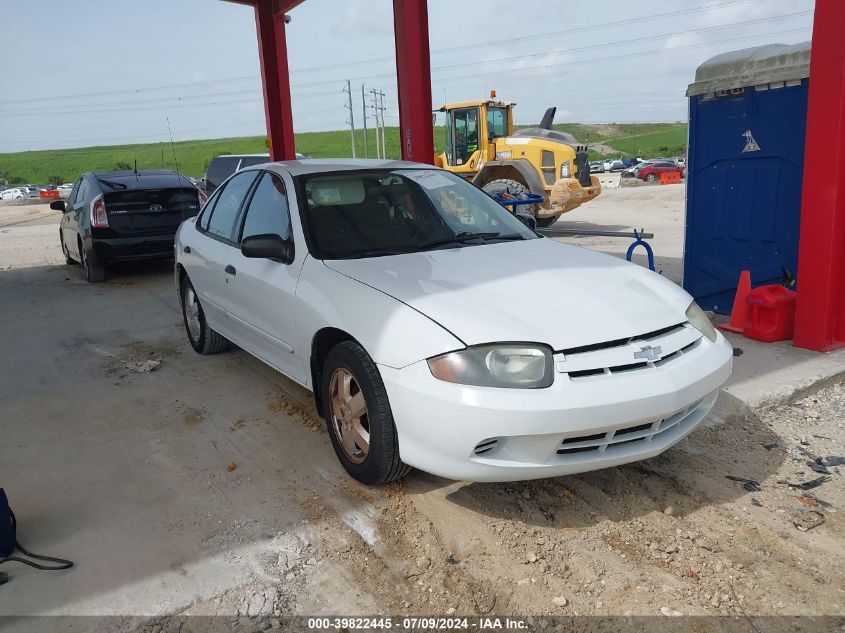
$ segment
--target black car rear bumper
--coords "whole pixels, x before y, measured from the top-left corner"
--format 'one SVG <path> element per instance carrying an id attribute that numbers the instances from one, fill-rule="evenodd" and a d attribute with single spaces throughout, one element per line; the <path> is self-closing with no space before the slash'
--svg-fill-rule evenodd
<path id="1" fill-rule="evenodd" d="M 169 232 L 161 234 L 125 237 L 95 238 L 93 242 L 93 248 L 99 262 L 103 265 L 115 261 L 122 261 L 172 258 L 174 254 L 174 245 L 175 233 Z"/>

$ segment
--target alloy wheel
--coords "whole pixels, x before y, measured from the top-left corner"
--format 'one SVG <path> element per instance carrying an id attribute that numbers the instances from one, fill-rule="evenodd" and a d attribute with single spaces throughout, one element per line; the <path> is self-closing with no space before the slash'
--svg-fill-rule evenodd
<path id="1" fill-rule="evenodd" d="M 344 368 L 337 368 L 331 376 L 329 394 L 331 409 L 331 419 L 334 431 L 346 456 L 353 462 L 360 464 L 367 458 L 370 446 L 370 437 L 367 405 L 362 391 L 357 381 L 351 372 Z"/>
<path id="2" fill-rule="evenodd" d="M 188 287 L 185 292 L 184 304 L 185 318 L 189 334 L 194 342 L 198 342 L 200 339 L 201 328 L 199 308 L 199 303 L 192 287 Z"/>

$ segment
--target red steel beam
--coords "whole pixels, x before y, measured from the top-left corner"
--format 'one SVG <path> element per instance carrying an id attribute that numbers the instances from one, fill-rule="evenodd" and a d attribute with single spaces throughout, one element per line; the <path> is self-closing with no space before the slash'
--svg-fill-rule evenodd
<path id="1" fill-rule="evenodd" d="M 427 0 L 393 0 L 394 22 L 400 126 L 401 155 L 404 160 L 433 164 L 434 159 L 430 62 L 428 30 Z"/>
<path id="2" fill-rule="evenodd" d="M 842 27 L 845 23 L 845 3 L 840 0 L 816 0 L 812 48 L 804 164 L 798 271 L 798 289 L 794 346 L 825 352 L 845 345 L 845 44 L 842 40 Z"/>
<path id="3" fill-rule="evenodd" d="M 256 0 L 253 4 L 255 13 L 267 133 L 270 140 L 270 157 L 272 161 L 295 159 L 295 148 L 285 30 L 285 12 L 303 0 Z"/>

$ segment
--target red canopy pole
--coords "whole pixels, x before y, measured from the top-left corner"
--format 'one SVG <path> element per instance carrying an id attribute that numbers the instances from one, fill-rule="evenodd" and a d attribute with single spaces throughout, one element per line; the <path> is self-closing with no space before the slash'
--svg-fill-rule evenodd
<path id="1" fill-rule="evenodd" d="M 270 158 L 274 161 L 295 159 L 295 149 L 285 31 L 285 10 L 298 3 L 281 3 L 276 0 L 257 0 L 254 2 L 267 131 L 270 141 Z"/>
<path id="2" fill-rule="evenodd" d="M 804 164 L 798 271 L 798 288 L 794 345 L 817 351 L 826 351 L 845 345 L 845 42 L 842 38 L 842 28 L 845 23 L 845 3 L 840 0 L 816 0 L 811 57 L 811 69 Z"/>
<path id="3" fill-rule="evenodd" d="M 394 22 L 400 128 L 401 157 L 405 160 L 433 164 L 434 160 L 430 60 L 428 29 L 427 0 L 393 0 Z"/>

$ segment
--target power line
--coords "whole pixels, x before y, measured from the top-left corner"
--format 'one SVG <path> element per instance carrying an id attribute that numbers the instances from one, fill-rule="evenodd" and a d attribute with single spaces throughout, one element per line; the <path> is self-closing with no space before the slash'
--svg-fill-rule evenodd
<path id="1" fill-rule="evenodd" d="M 509 38 L 509 42 L 529 41 L 562 35 L 627 25 L 639 22 L 704 12 L 725 7 L 757 3 L 764 0 L 728 0 L 718 3 L 643 16 L 635 16 L 622 20 L 616 20 L 562 30 L 519 37 Z M 127 94 L 139 94 L 144 92 L 207 85 L 220 85 L 224 83 L 253 80 L 257 79 L 256 75 L 241 76 L 154 86 L 139 88 L 65 95 L 59 99 L 73 99 L 85 97 Z M 292 70 L 291 74 L 295 73 L 346 67 L 378 62 L 392 61 L 393 57 L 375 58 Z M 502 39 L 497 39 L 433 50 L 432 55 L 486 46 L 501 45 Z M 57 98 L 53 95 L 44 96 L 0 101 L 0 104 L 23 103 Z"/>

